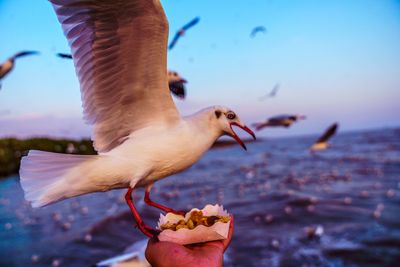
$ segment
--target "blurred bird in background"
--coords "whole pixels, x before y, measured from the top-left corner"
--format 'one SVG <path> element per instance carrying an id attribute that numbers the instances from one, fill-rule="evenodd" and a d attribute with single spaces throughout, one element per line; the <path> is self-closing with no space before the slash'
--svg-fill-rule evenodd
<path id="1" fill-rule="evenodd" d="M 267 29 L 263 26 L 256 26 L 258 27 L 254 27 L 251 32 L 250 35 L 251 38 L 254 38 L 255 37 L 260 33 L 266 34 L 267 33 Z"/>
<path id="2" fill-rule="evenodd" d="M 258 131 L 266 127 L 284 127 L 288 128 L 289 127 L 294 123 L 302 119 L 306 119 L 306 116 L 302 115 L 279 115 L 270 118 L 263 122 L 256 123 L 252 124 L 256 129 Z"/>
<path id="3" fill-rule="evenodd" d="M 1 83 L 2 79 L 12 71 L 15 65 L 15 63 L 16 59 L 30 55 L 35 55 L 40 53 L 36 51 L 23 51 L 16 54 L 8 59 L 3 63 L 0 66 L 0 90 L 2 85 Z"/>
<path id="4" fill-rule="evenodd" d="M 259 98 L 260 101 L 262 101 L 268 98 L 270 98 L 275 97 L 280 87 L 280 85 L 278 82 L 269 93 Z"/>
<path id="5" fill-rule="evenodd" d="M 168 47 L 169 50 L 173 49 L 177 43 L 179 39 L 183 36 L 184 36 L 185 32 L 189 29 L 197 24 L 200 20 L 200 19 L 201 18 L 197 17 L 195 18 L 185 25 L 180 29 L 177 32 L 174 36 L 174 37 L 170 43 Z"/>
<path id="6" fill-rule="evenodd" d="M 329 146 L 328 140 L 333 137 L 336 133 L 339 125 L 338 123 L 335 123 L 330 126 L 316 142 L 310 147 L 310 151 L 313 152 L 327 149 L 330 145 Z"/>

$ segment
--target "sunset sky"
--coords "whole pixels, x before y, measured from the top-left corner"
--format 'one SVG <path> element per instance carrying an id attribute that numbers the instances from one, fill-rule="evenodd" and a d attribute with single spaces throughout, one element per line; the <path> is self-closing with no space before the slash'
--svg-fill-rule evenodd
<path id="1" fill-rule="evenodd" d="M 163 0 L 163 4 L 170 23 L 170 39 L 177 29 L 195 17 L 200 16 L 200 22 L 185 35 L 168 55 L 168 67 L 177 71 L 189 81 L 187 88 L 188 92 L 186 101 L 175 100 L 179 109 L 184 116 L 207 106 L 218 104 L 230 107 L 248 124 L 276 115 L 290 113 L 303 113 L 309 118 L 288 129 L 273 129 L 261 131 L 260 136 L 283 136 L 318 133 L 335 121 L 341 123 L 341 131 L 400 126 L 400 1 L 391 0 L 342 0 L 320 1 L 274 0 L 242 1 L 214 0 L 169 1 Z M 42 54 L 20 59 L 13 73 L 3 80 L 0 95 L 0 137 L 13 135 L 26 137 L 36 135 L 79 138 L 89 135 L 89 128 L 83 124 L 79 87 L 72 61 L 58 58 L 54 53 L 70 51 L 50 3 L 46 1 L 0 0 L 0 62 L 21 50 L 38 50 Z M 276 97 L 261 102 L 258 98 L 269 92 L 278 82 L 281 86 Z M 254 38 L 249 37 L 251 30 L 260 25 L 266 26 L 268 33 L 259 34 Z"/>

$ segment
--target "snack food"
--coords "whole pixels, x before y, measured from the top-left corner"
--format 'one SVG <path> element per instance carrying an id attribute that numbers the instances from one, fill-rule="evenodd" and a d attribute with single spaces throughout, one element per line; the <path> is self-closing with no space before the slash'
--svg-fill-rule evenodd
<path id="1" fill-rule="evenodd" d="M 230 215 L 219 205 L 207 205 L 201 210 L 197 209 L 193 209 L 186 214 L 185 216 L 169 213 L 165 215 L 160 214 L 160 219 L 158 225 L 158 229 L 162 230 L 158 237 L 160 241 L 168 241 L 184 245 L 217 240 L 226 239 L 228 235 L 230 224 Z"/>
<path id="2" fill-rule="evenodd" d="M 205 216 L 202 211 L 193 210 L 190 214 L 190 216 L 188 220 L 182 219 L 175 223 L 167 222 L 164 224 L 160 226 L 161 230 L 165 230 L 167 229 L 175 231 L 184 228 L 189 229 L 191 230 L 200 225 L 205 225 L 203 226 L 209 227 L 213 225 L 217 222 L 228 223 L 231 217 L 227 216 L 217 215 Z"/>

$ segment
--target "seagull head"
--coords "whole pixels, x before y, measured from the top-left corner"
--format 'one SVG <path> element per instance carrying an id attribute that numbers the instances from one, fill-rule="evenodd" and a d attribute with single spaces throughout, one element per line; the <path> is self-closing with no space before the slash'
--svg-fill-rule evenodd
<path id="1" fill-rule="evenodd" d="M 256 137 L 253 131 L 241 122 L 239 117 L 237 116 L 235 112 L 227 108 L 221 107 L 215 107 L 213 116 L 218 128 L 222 131 L 221 135 L 226 135 L 230 136 L 236 140 L 246 151 L 247 149 L 244 143 L 235 132 L 233 126 L 240 128 L 245 131 L 252 136 L 255 141 Z"/>
<path id="2" fill-rule="evenodd" d="M 170 91 L 179 98 L 182 99 L 186 98 L 185 97 L 185 85 L 187 82 L 185 79 L 180 76 L 177 72 L 173 71 L 168 71 L 168 80 Z"/>
<path id="3" fill-rule="evenodd" d="M 169 83 L 174 82 L 176 82 L 187 83 L 187 82 L 184 78 L 180 76 L 180 74 L 175 71 L 168 71 L 168 81 Z"/>

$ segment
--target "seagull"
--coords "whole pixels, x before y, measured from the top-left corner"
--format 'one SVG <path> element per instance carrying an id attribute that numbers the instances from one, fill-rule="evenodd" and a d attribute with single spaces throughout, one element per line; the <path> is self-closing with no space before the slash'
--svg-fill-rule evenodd
<path id="1" fill-rule="evenodd" d="M 280 87 L 280 85 L 278 82 L 273 88 L 271 92 L 259 98 L 260 101 L 262 101 L 268 98 L 271 98 L 276 96 L 276 94 L 278 91 Z"/>
<path id="2" fill-rule="evenodd" d="M 185 89 L 185 85 L 187 82 L 187 80 L 183 78 L 175 71 L 168 70 L 168 82 L 170 91 L 176 96 L 180 99 L 182 100 L 184 99 L 186 94 Z M 57 53 L 57 54 L 60 58 L 71 59 L 72 59 L 72 55 L 71 54 L 61 53 Z"/>
<path id="3" fill-rule="evenodd" d="M 126 187 L 125 199 L 140 231 L 148 237 L 154 237 L 159 232 L 144 223 L 133 202 L 132 195 L 133 190 L 140 187 L 145 187 L 144 203 L 167 212 L 178 212 L 149 199 L 152 185 L 159 180 L 186 169 L 198 161 L 220 136 L 225 135 L 231 136 L 246 150 L 245 144 L 233 130 L 233 126 L 239 127 L 255 138 L 255 134 L 242 123 L 238 115 L 229 108 L 221 106 L 213 106 L 205 108 L 190 116 L 181 117 L 168 90 L 167 63 L 168 21 L 159 0 L 134 0 L 128 1 L 102 0 L 50 0 L 53 6 L 71 47 L 77 75 L 80 82 L 85 121 L 94 126 L 92 138 L 98 155 L 61 154 L 32 150 L 21 160 L 20 180 L 26 199 L 34 207 L 42 207 L 69 198 L 94 192 L 102 192 Z"/>
<path id="4" fill-rule="evenodd" d="M 256 26 L 258 27 L 254 27 L 251 32 L 250 37 L 252 38 L 257 37 L 255 36 L 259 33 L 264 33 L 264 35 L 267 31 L 267 29 L 263 26 Z"/>
<path id="5" fill-rule="evenodd" d="M 302 115 L 278 115 L 280 116 L 275 116 L 270 118 L 263 122 L 258 123 L 254 123 L 253 125 L 256 129 L 258 131 L 266 127 L 280 127 L 280 126 L 288 128 L 289 127 L 294 123 L 301 119 L 306 119 L 306 116 Z"/>
<path id="6" fill-rule="evenodd" d="M 188 29 L 194 26 L 199 22 L 200 18 L 198 17 L 195 18 L 185 25 L 180 29 L 178 30 L 173 39 L 170 43 L 168 47 L 169 50 L 171 50 L 176 44 L 180 37 L 182 37 Z"/>
<path id="7" fill-rule="evenodd" d="M 310 151 L 313 152 L 326 149 L 330 146 L 329 145 L 327 142 L 336 132 L 338 127 L 338 123 L 335 123 L 330 126 L 316 142 L 311 146 Z"/>
<path id="8" fill-rule="evenodd" d="M 40 52 L 34 51 L 21 51 L 8 59 L 2 64 L 0 66 L 0 90 L 1 88 L 1 80 L 14 68 L 15 62 L 16 59 L 22 57 L 30 55 L 38 54 Z"/>
<path id="9" fill-rule="evenodd" d="M 183 78 L 175 71 L 170 71 L 169 69 L 168 74 L 168 82 L 170 91 L 176 96 L 180 99 L 184 99 L 186 94 L 185 89 L 185 85 L 187 82 L 187 80 Z"/>

